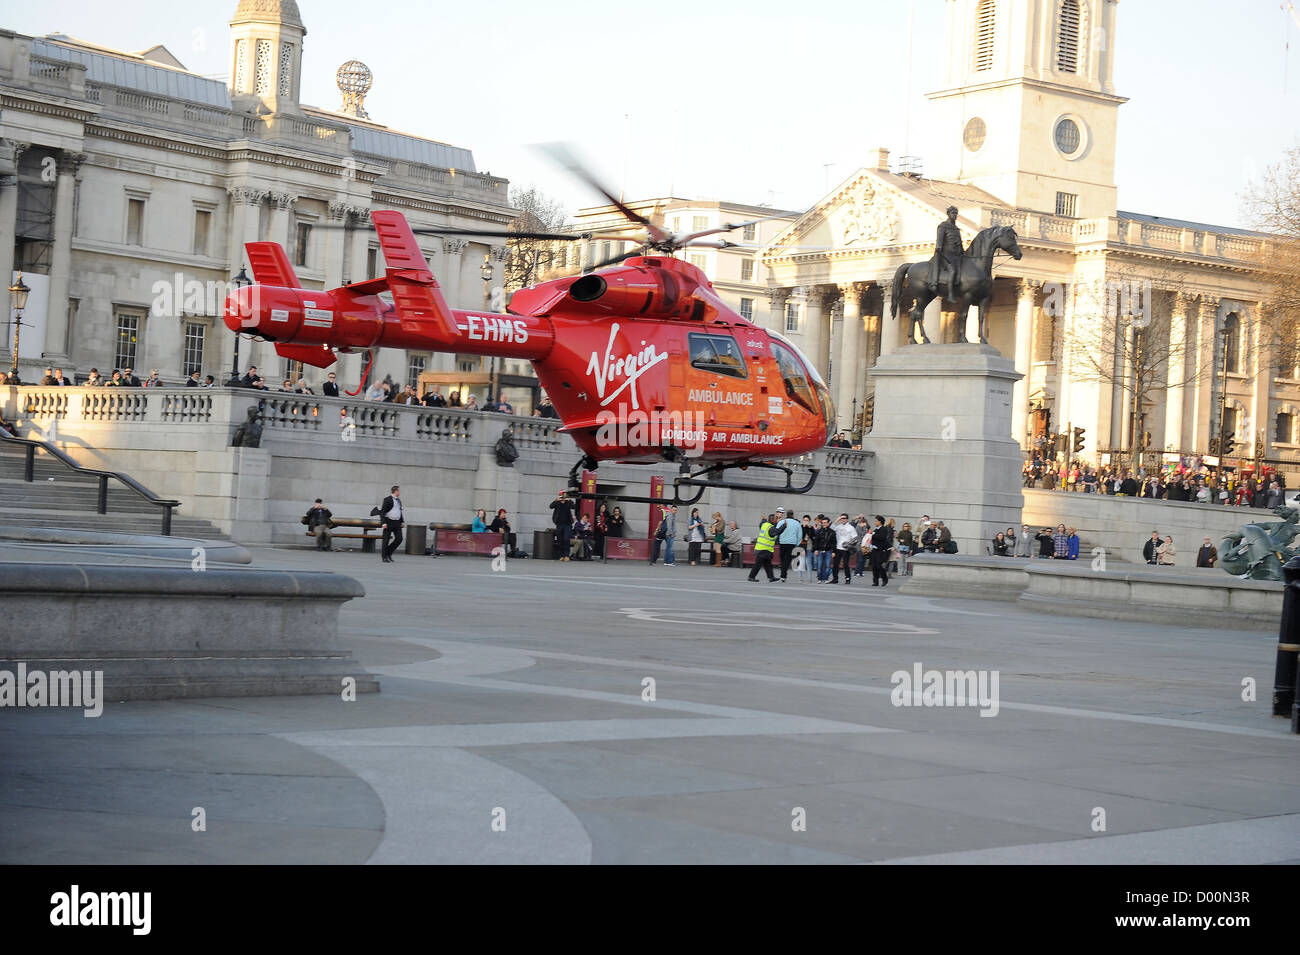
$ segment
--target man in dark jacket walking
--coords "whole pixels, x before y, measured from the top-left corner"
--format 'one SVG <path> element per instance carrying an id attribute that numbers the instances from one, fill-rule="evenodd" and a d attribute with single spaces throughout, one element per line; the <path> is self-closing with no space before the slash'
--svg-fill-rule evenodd
<path id="1" fill-rule="evenodd" d="M 553 521 L 555 526 L 556 546 L 556 555 L 560 561 L 568 562 L 573 525 L 573 509 L 572 504 L 567 498 L 565 490 L 561 490 L 549 506 L 553 513 Z"/>
<path id="2" fill-rule="evenodd" d="M 389 494 L 380 506 L 380 516 L 383 523 L 383 543 L 381 555 L 383 562 L 393 562 L 392 556 L 403 541 L 404 514 L 400 498 L 400 486 L 392 486 Z"/>
<path id="3" fill-rule="evenodd" d="M 888 529 L 883 516 L 877 515 L 875 519 L 875 526 L 871 532 L 871 542 L 872 548 L 869 555 L 873 581 L 872 586 L 887 586 L 888 580 L 887 563 L 892 543 Z"/>

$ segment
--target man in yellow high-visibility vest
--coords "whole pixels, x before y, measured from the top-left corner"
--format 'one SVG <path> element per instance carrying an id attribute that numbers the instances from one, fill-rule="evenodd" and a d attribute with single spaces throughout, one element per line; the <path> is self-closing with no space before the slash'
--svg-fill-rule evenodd
<path id="1" fill-rule="evenodd" d="M 760 520 L 760 525 L 755 544 L 755 561 L 748 578 L 751 582 L 756 580 L 760 569 L 764 569 L 769 582 L 773 582 L 777 579 L 773 571 L 772 562 L 776 544 L 776 538 L 772 535 L 773 525 L 773 515 L 761 515 Z"/>

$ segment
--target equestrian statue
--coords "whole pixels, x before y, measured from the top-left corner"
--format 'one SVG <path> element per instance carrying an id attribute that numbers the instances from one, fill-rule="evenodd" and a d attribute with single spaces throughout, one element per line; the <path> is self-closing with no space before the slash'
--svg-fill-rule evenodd
<path id="1" fill-rule="evenodd" d="M 978 233 L 964 252 L 957 222 L 958 209 L 951 205 L 947 210 L 947 218 L 937 229 L 935 254 L 929 261 L 901 265 L 896 272 L 892 288 L 891 315 L 896 318 L 905 302 L 913 303 L 910 314 L 912 324 L 908 341 L 915 342 L 918 328 L 921 343 L 930 344 L 923 325 L 924 310 L 937 295 L 955 305 L 958 318 L 957 327 L 958 343 L 966 343 L 965 319 L 971 306 L 978 305 L 980 343 L 987 344 L 987 314 L 993 291 L 992 260 L 996 251 L 1005 251 L 1018 261 L 1023 256 L 1014 230 L 1011 226 L 993 226 Z"/>
<path id="2" fill-rule="evenodd" d="M 1243 525 L 1238 532 L 1223 539 L 1219 549 L 1221 567 L 1228 573 L 1246 579 L 1283 581 L 1283 565 L 1295 552 L 1295 538 L 1300 535 L 1300 510 L 1287 506 L 1278 506 L 1271 511 L 1283 520 L 1272 522 L 1254 522 Z"/>

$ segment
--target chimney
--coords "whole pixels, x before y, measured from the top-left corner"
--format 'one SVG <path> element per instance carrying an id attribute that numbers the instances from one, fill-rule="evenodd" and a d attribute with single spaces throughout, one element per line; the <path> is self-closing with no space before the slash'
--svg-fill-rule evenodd
<path id="1" fill-rule="evenodd" d="M 876 148 L 876 161 L 875 166 L 876 170 L 888 173 L 890 170 L 890 149 L 883 147 Z"/>

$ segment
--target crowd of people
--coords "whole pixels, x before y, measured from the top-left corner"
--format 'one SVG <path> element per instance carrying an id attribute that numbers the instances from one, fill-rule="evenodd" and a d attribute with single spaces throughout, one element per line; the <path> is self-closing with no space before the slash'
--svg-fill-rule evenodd
<path id="1" fill-rule="evenodd" d="M 1110 466 L 1095 467 L 1077 460 L 1064 465 L 1034 457 L 1024 463 L 1022 471 L 1023 487 L 1082 493 L 1096 493 L 1120 496 L 1271 509 L 1284 503 L 1287 488 L 1284 476 L 1279 470 L 1241 476 L 1235 470 L 1204 465 L 1194 468 L 1179 464 L 1153 474 L 1139 468 L 1137 473 Z"/>
<path id="2" fill-rule="evenodd" d="M 504 394 L 480 404 L 478 396 L 454 389 L 444 396 L 439 385 L 431 385 L 421 398 L 414 385 L 399 386 L 388 377 L 365 390 L 366 400 L 399 404 L 417 404 L 433 408 L 458 408 L 470 411 L 485 411 L 514 415 L 516 411 Z M 157 369 L 152 369 L 148 377 L 143 380 L 136 376 L 132 368 L 112 369 L 108 376 L 102 376 L 97 368 L 92 368 L 82 383 L 66 376 L 61 368 L 46 368 L 40 385 L 47 386 L 114 387 L 167 387 Z M 272 388 L 253 365 L 236 382 L 246 389 L 312 396 L 316 393 L 305 378 L 284 379 L 278 389 Z M 195 370 L 184 381 L 182 387 L 216 388 L 219 383 L 212 374 L 204 375 Z M 549 397 L 543 397 L 531 413 L 532 417 L 558 419 L 559 415 Z M 326 397 L 341 397 L 336 373 L 330 372 L 321 386 L 320 393 Z M 23 384 L 19 377 L 9 372 L 0 372 L 0 386 Z"/>

